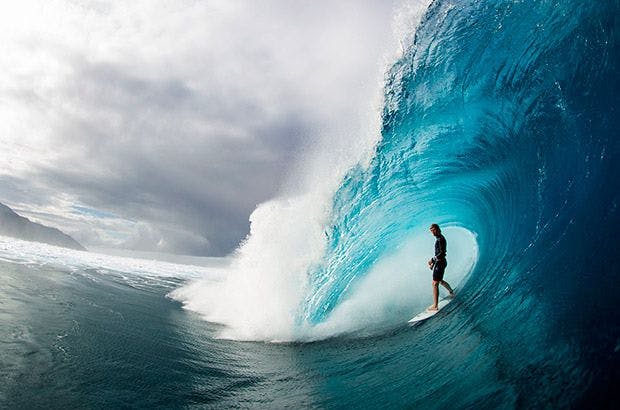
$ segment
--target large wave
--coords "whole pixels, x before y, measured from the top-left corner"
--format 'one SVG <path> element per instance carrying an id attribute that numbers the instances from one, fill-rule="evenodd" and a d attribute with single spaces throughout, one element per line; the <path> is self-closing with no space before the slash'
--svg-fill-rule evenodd
<path id="1" fill-rule="evenodd" d="M 567 333 L 579 337 L 594 315 L 603 315 L 608 326 L 598 334 L 613 335 L 619 323 L 610 291 L 617 291 L 618 248 L 608 239 L 618 224 L 618 121 L 615 113 L 618 107 L 618 1 L 468 1 L 450 2 L 437 0 L 427 8 L 402 53 L 386 74 L 380 141 L 369 139 L 367 160 L 333 164 L 332 184 L 316 183 L 306 194 L 261 205 L 251 217 L 251 232 L 222 281 L 203 280 L 178 290 L 174 295 L 209 320 L 226 325 L 223 337 L 257 340 L 305 340 L 358 331 L 376 331 L 402 321 L 430 301 L 430 276 L 424 265 L 434 242 L 426 228 L 435 221 L 447 229 L 449 265 L 446 280 L 459 283 L 459 298 L 471 314 L 471 325 L 487 327 L 496 337 L 523 353 L 564 337 Z M 581 304 L 579 318 L 570 317 L 574 304 Z"/>

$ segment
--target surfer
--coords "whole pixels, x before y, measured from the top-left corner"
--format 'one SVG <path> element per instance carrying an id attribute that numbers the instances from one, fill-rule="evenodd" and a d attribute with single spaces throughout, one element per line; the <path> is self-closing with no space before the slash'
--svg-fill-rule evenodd
<path id="1" fill-rule="evenodd" d="M 433 271 L 433 280 L 432 284 L 433 288 L 433 304 L 427 309 L 430 311 L 434 311 L 438 310 L 439 289 L 438 288 L 439 284 L 445 287 L 450 293 L 450 297 L 454 297 L 454 292 L 448 283 L 443 280 L 444 272 L 447 265 L 446 255 L 447 245 L 446 239 L 441 233 L 440 227 L 436 224 L 432 224 L 430 227 L 430 232 L 436 237 L 434 257 L 428 261 L 429 268 Z"/>

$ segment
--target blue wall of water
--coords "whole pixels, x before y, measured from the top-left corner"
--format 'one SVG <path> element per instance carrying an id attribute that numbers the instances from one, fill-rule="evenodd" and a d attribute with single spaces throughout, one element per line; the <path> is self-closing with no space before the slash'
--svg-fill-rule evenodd
<path id="1" fill-rule="evenodd" d="M 491 1 L 433 2 L 419 26 L 414 39 L 386 76 L 382 137 L 370 167 L 352 169 L 335 196 L 325 261 L 311 272 L 311 291 L 302 313 L 306 321 L 317 324 L 329 317 L 334 308 L 349 296 L 352 288 L 376 263 L 413 230 L 434 222 L 465 227 L 478 235 L 480 258 L 463 292 L 473 322 L 505 347 L 506 366 L 515 366 L 527 381 L 538 373 L 564 375 L 557 379 L 566 380 L 573 372 L 583 378 L 617 378 L 620 319 L 615 306 L 618 293 L 619 249 L 615 239 L 619 225 L 620 182 L 618 131 L 620 1 L 542 1 L 531 2 Z M 549 381 L 559 393 L 567 386 Z M 609 383 L 601 383 L 602 393 L 609 394 Z"/>

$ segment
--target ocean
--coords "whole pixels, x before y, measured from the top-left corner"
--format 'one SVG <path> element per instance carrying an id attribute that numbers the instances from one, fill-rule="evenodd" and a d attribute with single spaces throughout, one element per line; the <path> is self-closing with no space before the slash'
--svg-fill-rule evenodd
<path id="1" fill-rule="evenodd" d="M 402 41 L 402 51 L 386 71 L 380 132 L 365 158 L 350 165 L 329 184 L 319 180 L 309 194 L 275 199 L 258 207 L 251 217 L 251 234 L 229 258 L 175 263 L 76 251 L 0 237 L 0 408 L 614 408 L 620 382 L 619 250 L 613 239 L 620 224 L 619 110 L 620 1 L 435 1 L 431 2 Z M 445 279 L 456 288 L 456 298 L 433 318 L 412 327 L 406 321 L 431 303 L 431 275 L 425 263 L 432 254 L 434 239 L 427 230 L 431 222 L 441 225 L 448 242 L 448 266 Z"/>

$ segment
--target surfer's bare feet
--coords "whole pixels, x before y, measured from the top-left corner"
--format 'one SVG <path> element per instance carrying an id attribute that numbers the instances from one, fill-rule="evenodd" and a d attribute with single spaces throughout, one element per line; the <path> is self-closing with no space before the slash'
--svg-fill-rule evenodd
<path id="1" fill-rule="evenodd" d="M 428 307 L 427 310 L 428 311 L 437 311 L 438 309 L 438 307 L 434 305 L 432 305 Z"/>

